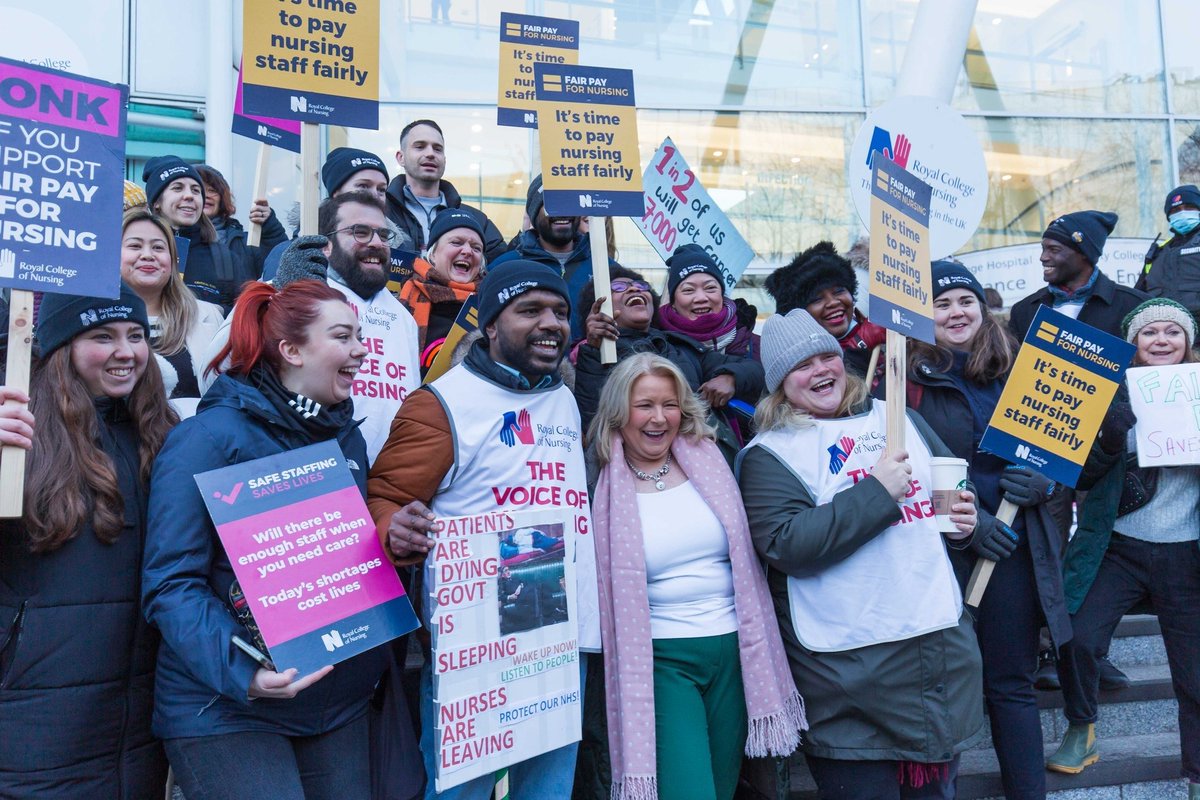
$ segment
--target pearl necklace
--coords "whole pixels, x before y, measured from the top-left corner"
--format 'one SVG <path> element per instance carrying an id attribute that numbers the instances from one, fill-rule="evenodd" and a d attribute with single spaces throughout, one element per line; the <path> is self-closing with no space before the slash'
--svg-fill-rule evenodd
<path id="1" fill-rule="evenodd" d="M 646 481 L 654 481 L 655 488 L 659 491 L 665 490 L 666 485 L 662 478 L 669 473 L 671 465 L 671 454 L 669 451 L 666 460 L 662 466 L 657 471 L 652 474 L 641 471 L 630 462 L 628 458 L 625 459 L 628 467 L 638 479 Z"/>

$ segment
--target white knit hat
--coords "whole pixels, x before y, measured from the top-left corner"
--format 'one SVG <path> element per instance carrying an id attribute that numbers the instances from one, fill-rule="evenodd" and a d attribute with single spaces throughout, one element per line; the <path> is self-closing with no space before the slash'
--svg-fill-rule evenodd
<path id="1" fill-rule="evenodd" d="M 1122 331 L 1125 335 L 1126 341 L 1133 344 L 1141 328 L 1153 322 L 1172 322 L 1180 326 L 1186 334 L 1188 347 L 1196 346 L 1197 332 L 1196 320 L 1188 309 L 1174 300 L 1160 297 L 1145 301 L 1130 312 L 1122 322 Z"/>
<path id="2" fill-rule="evenodd" d="M 794 309 L 786 315 L 773 315 L 764 324 L 760 345 L 767 390 L 773 393 L 796 365 L 822 353 L 829 353 L 842 356 L 843 351 L 837 340 L 829 333 L 804 309 Z"/>

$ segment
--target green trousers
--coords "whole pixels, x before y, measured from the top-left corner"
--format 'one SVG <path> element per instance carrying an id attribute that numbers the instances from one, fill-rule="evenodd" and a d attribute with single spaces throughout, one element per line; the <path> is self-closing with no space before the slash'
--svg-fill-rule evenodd
<path id="1" fill-rule="evenodd" d="M 722 636 L 653 640 L 657 776 L 659 800 L 731 800 L 736 789 L 747 735 L 747 719 L 737 634 L 729 633 Z"/>

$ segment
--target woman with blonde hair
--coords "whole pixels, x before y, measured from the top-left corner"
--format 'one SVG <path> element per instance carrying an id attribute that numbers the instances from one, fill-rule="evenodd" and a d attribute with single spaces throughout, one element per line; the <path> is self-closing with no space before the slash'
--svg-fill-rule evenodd
<path id="1" fill-rule="evenodd" d="M 739 481 L 755 549 L 767 565 L 767 577 L 795 685 L 805 697 L 810 727 L 802 746 L 822 800 L 860 800 L 864 798 L 954 798 L 959 754 L 983 738 L 981 667 L 977 641 L 947 554 L 947 547 L 966 547 L 975 531 L 977 515 L 972 492 L 963 490 L 950 509 L 954 532 L 940 533 L 932 512 L 930 457 L 950 454 L 919 416 L 908 414 L 904 448 L 888 448 L 884 403 L 869 400 L 863 381 L 845 370 L 842 346 L 805 309 L 768 319 L 762 334 L 762 356 L 769 396 L 760 403 L 755 417 L 760 432 L 738 458 Z"/>
<path id="2" fill-rule="evenodd" d="M 168 223 L 145 207 L 133 207 L 123 217 L 121 264 L 122 278 L 146 305 L 150 323 L 152 350 L 174 369 L 177 376 L 170 398 L 182 418 L 194 414 L 201 393 L 200 382 L 204 368 L 203 359 L 224 319 L 220 306 L 197 299 L 185 285 L 178 268 L 175 238 Z"/>
<path id="3" fill-rule="evenodd" d="M 726 800 L 734 795 L 742 756 L 783 756 L 794 750 L 806 725 L 802 700 L 791 681 L 767 585 L 756 557 L 735 481 L 706 421 L 707 409 L 695 396 L 680 369 L 663 357 L 637 353 L 618 363 L 605 384 L 589 434 L 601 469 L 592 507 L 594 525 L 614 798 L 677 798 Z"/>

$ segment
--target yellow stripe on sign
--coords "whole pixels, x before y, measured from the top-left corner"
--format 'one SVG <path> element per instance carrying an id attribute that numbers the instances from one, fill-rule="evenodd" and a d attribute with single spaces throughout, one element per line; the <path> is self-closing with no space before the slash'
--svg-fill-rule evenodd
<path id="1" fill-rule="evenodd" d="M 520 36 L 522 32 L 521 24 L 517 23 L 509 23 L 506 27 L 506 34 L 510 36 Z"/>
<path id="2" fill-rule="evenodd" d="M 1058 327 L 1053 325 L 1046 321 L 1041 322 L 1039 327 L 1041 331 L 1048 333 L 1053 336 L 1057 336 L 1060 331 Z"/>
<path id="3" fill-rule="evenodd" d="M 886 176 L 880 175 L 877 181 L 878 187 L 883 190 L 888 190 L 889 186 Z"/>
<path id="4" fill-rule="evenodd" d="M 1052 344 L 1056 342 L 1056 337 L 1048 334 L 1044 331 L 1039 329 L 1036 333 L 1036 337 L 1045 341 Z"/>
<path id="5" fill-rule="evenodd" d="M 555 75 L 543 75 L 543 89 L 546 91 L 562 91 L 562 80 L 561 76 Z"/>

